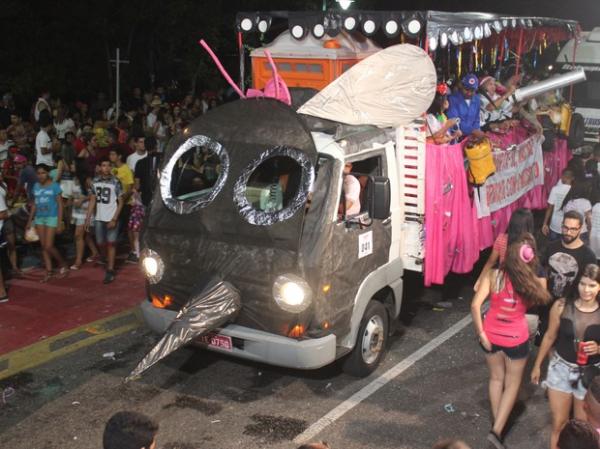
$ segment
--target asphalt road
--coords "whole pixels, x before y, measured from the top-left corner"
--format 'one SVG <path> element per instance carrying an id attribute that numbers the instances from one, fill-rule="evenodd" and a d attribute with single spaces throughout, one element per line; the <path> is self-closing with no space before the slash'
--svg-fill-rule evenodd
<path id="1" fill-rule="evenodd" d="M 138 381 L 124 385 L 123 380 L 157 339 L 142 328 L 102 342 L 0 382 L 0 392 L 6 392 L 0 400 L 0 447 L 15 449 L 84 449 L 101 448 L 104 422 L 115 412 L 123 409 L 141 411 L 160 421 L 158 449 L 296 448 L 301 434 L 314 430 L 316 422 L 321 430 L 313 439 L 327 441 L 333 449 L 358 449 L 393 448 L 428 449 L 441 437 L 461 437 L 475 449 L 486 448 L 485 437 L 490 427 L 487 396 L 487 369 L 470 324 L 463 321 L 464 326 L 413 364 L 408 363 L 427 345 L 468 315 L 471 283 L 466 278 L 459 297 L 443 307 L 435 306 L 442 298 L 440 289 L 421 289 L 413 285 L 407 288 L 400 329 L 392 339 L 385 363 L 368 379 L 355 379 L 343 373 L 338 364 L 311 372 L 292 371 L 243 361 L 192 348 L 183 348 L 153 367 Z M 547 448 L 550 422 L 548 404 L 543 391 L 525 381 L 506 441 L 508 448 Z M 357 404 L 348 400 L 356 393 L 380 384 L 383 378 L 389 381 Z M 333 409 L 335 417 L 324 425 L 321 418 Z M 103 356 L 115 352 L 114 359 Z"/>

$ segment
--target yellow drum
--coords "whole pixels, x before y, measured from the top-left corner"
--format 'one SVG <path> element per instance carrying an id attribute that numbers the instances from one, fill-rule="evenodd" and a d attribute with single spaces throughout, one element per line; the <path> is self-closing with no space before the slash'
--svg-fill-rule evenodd
<path id="1" fill-rule="evenodd" d="M 561 114 L 560 131 L 563 135 L 568 136 L 570 131 L 572 115 L 573 112 L 571 106 L 567 103 L 563 103 L 560 110 Z"/>
<path id="2" fill-rule="evenodd" d="M 484 139 L 471 140 L 467 143 L 464 149 L 469 164 L 468 175 L 469 182 L 475 185 L 482 185 L 488 177 L 495 173 L 496 169 L 492 153 L 492 145 L 488 138 L 482 138 Z"/>

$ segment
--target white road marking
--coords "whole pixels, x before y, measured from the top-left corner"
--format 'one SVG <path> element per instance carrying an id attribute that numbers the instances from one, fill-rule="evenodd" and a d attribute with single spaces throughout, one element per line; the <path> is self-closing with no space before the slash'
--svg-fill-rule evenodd
<path id="1" fill-rule="evenodd" d="M 317 435 L 340 418 L 345 414 L 409 368 L 424 357 L 451 338 L 472 322 L 472 316 L 469 314 L 429 342 L 394 366 L 333 409 L 309 427 L 302 433 L 297 436 L 293 441 L 297 444 L 303 444 L 313 440 Z"/>

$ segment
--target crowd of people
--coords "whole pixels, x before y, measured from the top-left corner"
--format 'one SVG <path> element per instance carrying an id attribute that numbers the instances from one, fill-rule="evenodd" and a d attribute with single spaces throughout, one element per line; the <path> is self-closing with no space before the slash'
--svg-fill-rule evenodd
<path id="1" fill-rule="evenodd" d="M 115 278 L 115 260 L 117 249 L 128 251 L 127 262 L 137 263 L 140 253 L 140 232 L 146 208 L 150 201 L 155 182 L 155 173 L 168 140 L 185 128 L 190 121 L 218 105 L 224 99 L 217 93 L 206 93 L 196 99 L 191 94 L 175 100 L 160 86 L 155 91 L 143 93 L 140 88 L 134 88 L 121 104 L 121 113 L 117 118 L 115 104 L 110 105 L 103 93 L 89 104 L 80 101 L 66 105 L 47 91 L 42 92 L 27 114 L 17 110 L 12 94 L 5 94 L 0 102 L 0 227 L 2 231 L 2 245 L 6 245 L 12 277 L 22 275 L 17 254 L 17 242 L 39 242 L 45 272 L 39 281 L 46 282 L 66 276 L 72 271 L 82 269 L 86 263 L 105 265 L 104 283 L 111 283 Z M 57 237 L 74 243 L 75 259 L 69 261 L 56 244 Z M 0 302 L 8 302 L 8 296 L 2 277 L 0 280 Z"/>
<path id="2" fill-rule="evenodd" d="M 580 421 L 587 421 L 598 435 L 599 428 L 597 401 L 600 397 L 600 361 L 600 253 L 591 242 L 600 231 L 600 223 L 592 219 L 600 188 L 597 163 L 594 155 L 585 152 L 580 156 L 574 157 L 551 192 L 540 233 L 545 249 L 538 253 L 532 211 L 518 208 L 512 215 L 506 233 L 499 235 L 474 287 L 475 293 L 472 303 L 472 314 L 475 327 L 489 370 L 489 397 L 492 415 L 492 428 L 487 439 L 498 449 L 504 448 L 505 427 L 517 398 L 530 352 L 530 337 L 538 347 L 530 377 L 532 383 L 546 387 L 552 418 L 550 449 L 569 447 L 598 447 L 598 442 L 590 446 L 566 446 L 560 439 L 571 416 Z M 538 315 L 537 331 L 532 333 L 526 314 Z M 550 358 L 544 382 L 542 374 L 543 361 Z M 482 319 L 482 306 L 489 298 L 489 308 Z M 581 424 L 573 425 L 580 430 Z"/>

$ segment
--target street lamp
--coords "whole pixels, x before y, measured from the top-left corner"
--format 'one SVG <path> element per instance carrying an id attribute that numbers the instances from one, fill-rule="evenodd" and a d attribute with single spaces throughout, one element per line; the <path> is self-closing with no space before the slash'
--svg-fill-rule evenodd
<path id="1" fill-rule="evenodd" d="M 335 0 L 343 10 L 347 10 L 351 5 L 354 1 L 355 0 Z M 327 9 L 327 0 L 323 0 L 323 11 L 326 11 Z"/>
<path id="2" fill-rule="evenodd" d="M 336 0 L 336 1 L 340 6 L 343 10 L 346 10 L 350 7 L 354 0 Z"/>

